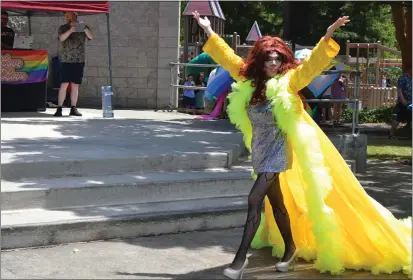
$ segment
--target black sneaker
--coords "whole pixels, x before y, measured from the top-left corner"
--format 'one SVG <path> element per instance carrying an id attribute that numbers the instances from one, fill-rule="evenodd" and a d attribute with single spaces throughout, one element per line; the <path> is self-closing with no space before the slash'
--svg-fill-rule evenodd
<path id="1" fill-rule="evenodd" d="M 78 111 L 76 107 L 73 106 L 71 109 L 70 114 L 68 115 L 73 116 L 82 116 L 82 114 Z"/>
<path id="2" fill-rule="evenodd" d="M 62 107 L 58 107 L 54 115 L 56 117 L 62 117 Z"/>

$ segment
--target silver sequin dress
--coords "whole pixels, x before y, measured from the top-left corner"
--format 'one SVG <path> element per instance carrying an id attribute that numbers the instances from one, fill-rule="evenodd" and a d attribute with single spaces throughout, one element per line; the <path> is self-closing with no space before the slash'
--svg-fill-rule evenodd
<path id="1" fill-rule="evenodd" d="M 255 174 L 266 172 L 278 173 L 286 170 L 290 168 L 291 159 L 288 152 L 286 135 L 279 129 L 277 125 L 271 109 L 272 109 L 270 101 L 266 101 L 255 105 L 248 105 L 248 113 L 252 126 L 253 131 L 252 142 L 252 162 Z"/>

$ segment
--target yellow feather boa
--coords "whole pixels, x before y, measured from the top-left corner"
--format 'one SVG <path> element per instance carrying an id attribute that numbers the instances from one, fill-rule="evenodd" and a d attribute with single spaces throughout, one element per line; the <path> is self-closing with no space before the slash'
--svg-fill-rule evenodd
<path id="1" fill-rule="evenodd" d="M 315 129 L 306 123 L 302 118 L 302 114 L 307 114 L 303 108 L 303 104 L 299 96 L 288 91 L 289 79 L 288 74 L 270 79 L 267 83 L 266 97 L 271 101 L 273 114 L 280 129 L 285 133 L 290 144 L 295 153 L 306 181 L 305 197 L 308 209 L 308 217 L 316 241 L 317 257 L 315 268 L 322 272 L 328 271 L 332 274 L 338 274 L 344 271 L 343 258 L 343 240 L 338 229 L 338 222 L 332 209 L 326 205 L 325 200 L 332 188 L 332 184 L 328 169 L 324 166 L 324 160 Z M 251 152 L 252 126 L 248 116 L 247 107 L 253 93 L 254 89 L 251 85 L 251 80 L 232 84 L 232 93 L 227 97 L 231 100 L 228 109 L 228 114 L 231 121 L 244 135 L 245 146 Z"/>

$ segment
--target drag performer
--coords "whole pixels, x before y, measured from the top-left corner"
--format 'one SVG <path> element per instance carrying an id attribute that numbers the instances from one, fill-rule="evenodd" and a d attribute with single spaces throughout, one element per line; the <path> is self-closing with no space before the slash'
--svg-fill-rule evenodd
<path id="1" fill-rule="evenodd" d="M 264 36 L 256 42 L 245 62 L 212 30 L 209 19 L 200 17 L 198 12 L 193 12 L 194 17 L 209 37 L 203 49 L 216 62 L 228 71 L 236 81 L 232 86 L 228 111 L 229 118 L 243 134 L 246 147 L 252 153 L 253 175 L 256 180 L 248 197 L 248 212 L 241 243 L 233 261 L 223 273 L 229 278 L 240 279 L 247 264 L 247 251 L 250 246 L 257 248 L 273 246 L 273 254 L 282 259 L 274 266 L 277 271 L 286 272 L 296 258 L 300 257 L 308 261 L 315 260 L 315 269 L 336 274 L 343 272 L 345 268 L 371 270 L 374 274 L 401 271 L 411 275 L 411 219 L 398 220 L 384 207 L 367 195 L 335 147 L 307 113 L 297 92 L 308 85 L 331 61 L 339 53 L 339 45 L 331 38 L 334 32 L 349 21 L 347 16 L 342 17 L 329 27 L 309 57 L 300 65 L 294 59 L 293 53 L 283 40 L 277 37 Z M 265 213 L 261 219 L 261 209 L 265 197 Z"/>

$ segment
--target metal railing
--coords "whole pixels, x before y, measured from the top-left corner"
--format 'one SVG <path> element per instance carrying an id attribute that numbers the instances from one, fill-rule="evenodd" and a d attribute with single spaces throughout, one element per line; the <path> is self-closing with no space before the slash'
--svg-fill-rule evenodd
<path id="1" fill-rule="evenodd" d="M 359 114 L 359 93 L 360 85 L 361 71 L 345 70 L 331 70 L 327 71 L 323 71 L 322 74 L 353 74 L 355 79 L 354 85 L 354 89 L 353 98 L 335 99 L 302 99 L 303 102 L 310 103 L 342 103 L 353 104 L 352 117 L 352 124 L 351 128 L 352 134 L 358 134 Z M 185 89 L 206 90 L 206 87 L 194 86 L 189 86 L 181 85 L 177 84 L 178 78 L 178 70 L 175 74 L 174 68 L 182 66 L 187 67 L 187 66 L 204 68 L 214 68 L 219 67 L 219 65 L 211 64 L 197 64 L 183 63 L 171 62 L 170 65 L 171 82 L 170 87 L 170 100 L 169 105 L 164 108 L 163 107 L 163 111 L 171 112 L 180 108 L 178 106 L 179 98 L 178 89 L 180 88 Z"/>

